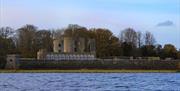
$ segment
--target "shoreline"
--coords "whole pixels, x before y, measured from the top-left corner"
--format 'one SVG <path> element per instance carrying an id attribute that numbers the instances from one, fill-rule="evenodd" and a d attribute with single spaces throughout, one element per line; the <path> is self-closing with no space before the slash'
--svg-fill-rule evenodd
<path id="1" fill-rule="evenodd" d="M 48 70 L 24 70 L 18 69 L 20 70 L 0 70 L 0 73 L 180 73 L 180 70 L 124 70 L 126 69 L 118 70 L 120 69 L 116 70 L 118 69 L 113 70 L 109 70 L 95 69 L 91 70 L 87 69 L 71 70 L 57 70 L 59 69 L 52 70 L 54 69 L 50 70 L 52 69 Z"/>

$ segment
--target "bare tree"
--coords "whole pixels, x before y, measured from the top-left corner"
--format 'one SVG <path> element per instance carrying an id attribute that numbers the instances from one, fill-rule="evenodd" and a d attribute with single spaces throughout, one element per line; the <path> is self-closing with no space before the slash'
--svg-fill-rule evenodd
<path id="1" fill-rule="evenodd" d="M 12 37 L 14 33 L 15 33 L 13 29 L 9 27 L 4 27 L 0 28 L 0 36 L 6 39 L 9 37 Z"/>
<path id="2" fill-rule="evenodd" d="M 145 41 L 145 45 L 154 45 L 155 41 L 155 39 L 152 33 L 151 33 L 147 31 L 146 32 L 144 36 Z"/>
<path id="3" fill-rule="evenodd" d="M 53 40 L 51 36 L 52 35 L 50 31 L 51 30 L 40 30 L 36 32 L 36 38 L 37 46 L 35 46 L 39 49 L 46 49 L 48 51 L 52 51 L 53 47 Z"/>
<path id="4" fill-rule="evenodd" d="M 137 45 L 137 33 L 133 30 L 135 29 L 129 28 L 125 29 L 125 30 L 121 32 L 120 36 L 120 40 L 123 42 L 126 42 L 130 44 L 134 44 L 132 45 L 135 46 Z"/>
<path id="5" fill-rule="evenodd" d="M 63 34 L 64 36 L 65 29 L 64 28 L 60 29 L 52 30 L 52 33 L 53 39 L 60 38 Z"/>
<path id="6" fill-rule="evenodd" d="M 137 46 L 140 48 L 143 44 L 143 39 L 142 32 L 138 31 L 137 34 Z"/>

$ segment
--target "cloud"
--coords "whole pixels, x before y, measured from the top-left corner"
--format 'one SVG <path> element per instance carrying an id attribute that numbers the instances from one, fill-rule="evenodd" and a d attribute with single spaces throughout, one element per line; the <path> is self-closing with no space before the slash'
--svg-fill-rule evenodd
<path id="1" fill-rule="evenodd" d="M 156 26 L 160 27 L 169 26 L 173 26 L 174 24 L 172 21 L 168 20 L 167 21 L 161 22 L 156 25 Z"/>

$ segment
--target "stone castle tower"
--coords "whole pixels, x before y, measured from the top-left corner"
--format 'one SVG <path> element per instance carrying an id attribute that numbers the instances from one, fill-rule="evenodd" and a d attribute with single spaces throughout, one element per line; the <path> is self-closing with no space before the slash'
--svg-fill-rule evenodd
<path id="1" fill-rule="evenodd" d="M 54 39 L 53 44 L 54 45 L 53 50 L 55 53 L 95 53 L 95 40 L 93 39 L 86 39 L 82 37 L 73 37 L 61 36 L 63 37 L 56 38 Z"/>

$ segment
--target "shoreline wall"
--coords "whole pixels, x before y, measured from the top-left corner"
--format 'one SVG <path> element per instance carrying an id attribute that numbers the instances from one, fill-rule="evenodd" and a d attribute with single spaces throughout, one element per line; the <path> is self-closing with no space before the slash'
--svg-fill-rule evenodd
<path id="1" fill-rule="evenodd" d="M 161 60 L 155 61 L 157 60 L 152 61 L 144 60 L 130 60 L 112 61 L 99 60 L 93 61 L 88 61 L 84 60 L 78 61 L 42 61 L 38 60 L 30 61 L 26 60 L 23 60 L 19 61 L 19 69 L 141 69 L 158 70 L 165 69 L 163 70 L 172 69 L 180 69 L 180 60 L 175 60 L 165 61 Z"/>
<path id="2" fill-rule="evenodd" d="M 18 55 L 7 55 L 6 67 L 4 68 L 11 69 L 139 69 L 158 70 L 165 69 L 163 70 L 177 69 L 175 70 L 180 69 L 180 59 L 178 60 L 155 60 L 137 59 L 105 59 L 87 60 L 50 60 L 41 60 L 24 58 L 20 58 L 20 56 Z"/>

